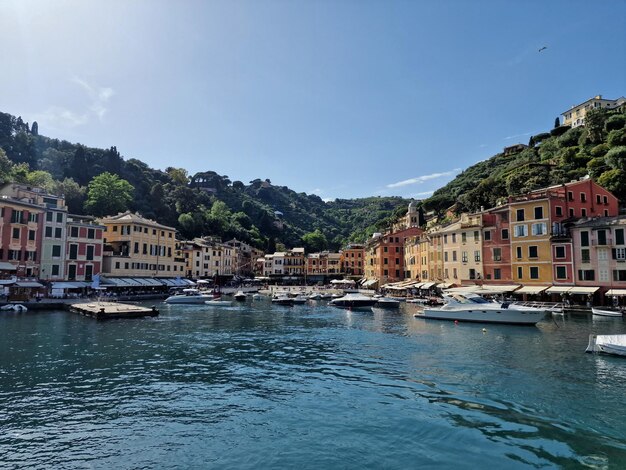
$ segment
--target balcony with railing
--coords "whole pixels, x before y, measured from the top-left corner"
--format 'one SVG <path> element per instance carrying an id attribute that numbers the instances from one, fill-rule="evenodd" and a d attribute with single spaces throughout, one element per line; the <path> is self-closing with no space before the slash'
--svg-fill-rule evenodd
<path id="1" fill-rule="evenodd" d="M 592 239 L 591 244 L 592 242 L 592 246 L 601 246 L 599 247 L 606 246 L 613 246 L 613 242 L 612 239 L 607 237 L 608 238 L 600 239 Z"/>

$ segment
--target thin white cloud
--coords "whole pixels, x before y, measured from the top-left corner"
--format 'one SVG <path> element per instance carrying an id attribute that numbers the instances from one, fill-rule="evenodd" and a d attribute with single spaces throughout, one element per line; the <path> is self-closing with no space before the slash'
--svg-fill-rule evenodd
<path id="1" fill-rule="evenodd" d="M 108 109 L 107 105 L 111 97 L 115 95 L 115 91 L 109 87 L 99 87 L 89 83 L 85 80 L 75 76 L 70 80 L 86 91 L 92 102 L 89 108 L 91 112 L 97 116 L 99 120 L 102 120 Z"/>
<path id="2" fill-rule="evenodd" d="M 320 188 L 316 188 L 311 191 L 312 194 L 316 194 L 318 195 L 323 193 L 324 191 Z"/>
<path id="3" fill-rule="evenodd" d="M 418 199 L 423 197 L 427 197 L 431 196 L 434 192 L 434 190 L 430 190 L 432 191 L 428 191 L 420 192 L 409 195 L 409 197 L 416 198 Z"/>
<path id="4" fill-rule="evenodd" d="M 89 119 L 88 114 L 78 114 L 68 109 L 61 107 L 51 107 L 41 113 L 35 114 L 34 119 L 52 128 L 73 128 L 85 124 Z"/>
<path id="5" fill-rule="evenodd" d="M 396 188 L 409 185 L 420 184 L 425 182 L 431 180 L 443 177 L 456 175 L 457 173 L 461 171 L 461 168 L 457 168 L 450 171 L 425 175 L 420 176 L 397 182 L 386 185 L 387 188 Z"/>
<path id="6" fill-rule="evenodd" d="M 509 140 L 521 137 L 531 136 L 532 132 L 526 132 L 526 133 L 509 136 L 505 137 L 503 140 Z"/>

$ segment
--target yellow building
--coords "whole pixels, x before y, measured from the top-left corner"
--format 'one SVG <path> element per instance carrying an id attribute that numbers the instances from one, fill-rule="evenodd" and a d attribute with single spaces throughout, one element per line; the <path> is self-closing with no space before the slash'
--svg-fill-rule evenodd
<path id="1" fill-rule="evenodd" d="M 413 236 L 406 238 L 404 246 L 404 254 L 405 278 L 410 279 L 421 279 L 420 242 L 421 236 Z"/>
<path id="2" fill-rule="evenodd" d="M 510 198 L 509 208 L 512 278 L 513 282 L 528 285 L 548 285 L 553 283 L 550 232 L 550 204 L 544 193 L 529 193 L 528 195 Z"/>
<path id="3" fill-rule="evenodd" d="M 438 232 L 438 240 L 442 245 L 441 250 L 443 254 L 443 273 L 437 276 L 437 280 L 443 279 L 445 282 L 457 284 L 469 284 L 481 279 L 483 270 L 482 257 L 482 214 L 469 214 L 463 213 L 460 219 L 441 228 Z"/>
<path id="4" fill-rule="evenodd" d="M 562 125 L 568 125 L 572 127 L 576 127 L 584 125 L 586 113 L 594 109 L 614 109 L 626 103 L 626 98 L 622 97 L 614 100 L 607 99 L 603 99 L 601 95 L 598 95 L 578 105 L 573 106 L 567 111 L 561 114 L 563 117 L 563 121 Z"/>
<path id="5" fill-rule="evenodd" d="M 102 218 L 98 222 L 106 227 L 105 232 L 102 274 L 113 276 L 134 277 L 176 277 L 185 275 L 185 261 L 176 256 L 176 232 L 174 228 L 162 225 L 154 221 L 144 218 L 138 214 L 129 211 L 113 216 Z"/>

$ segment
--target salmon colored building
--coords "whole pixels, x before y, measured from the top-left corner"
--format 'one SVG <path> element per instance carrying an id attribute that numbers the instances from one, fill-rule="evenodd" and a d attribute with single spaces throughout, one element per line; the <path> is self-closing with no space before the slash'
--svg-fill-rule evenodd
<path id="1" fill-rule="evenodd" d="M 80 281 L 92 281 L 94 275 L 100 274 L 102 269 L 103 249 L 103 234 L 106 226 L 97 224 L 89 218 L 73 215 L 69 215 L 67 219 L 67 244 L 65 252 L 68 256 L 65 265 L 65 279 L 71 281 L 75 280 Z"/>
<path id="2" fill-rule="evenodd" d="M 491 209 L 483 213 L 483 263 L 484 277 L 486 281 L 493 283 L 511 284 L 512 280 L 511 267 L 511 245 L 509 215 L 509 207 L 505 205 Z"/>
<path id="3" fill-rule="evenodd" d="M 400 281 L 405 279 L 404 253 L 405 239 L 421 234 L 423 231 L 417 227 L 413 227 L 403 230 L 386 234 L 378 234 L 368 242 L 366 252 L 366 277 L 372 280 L 376 278 L 381 286 L 387 283 Z"/>
<path id="4" fill-rule="evenodd" d="M 349 276 L 364 276 L 365 245 L 361 244 L 349 244 L 342 252 L 342 273 L 343 273 Z"/>

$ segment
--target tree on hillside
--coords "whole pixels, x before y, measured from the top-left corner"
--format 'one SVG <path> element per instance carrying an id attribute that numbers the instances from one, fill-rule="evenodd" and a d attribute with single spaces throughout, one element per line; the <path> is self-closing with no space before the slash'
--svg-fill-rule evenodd
<path id="1" fill-rule="evenodd" d="M 66 178 L 61 181 L 56 183 L 55 188 L 53 192 L 59 195 L 64 195 L 66 204 L 70 213 L 75 214 L 82 214 L 85 200 L 86 188 L 80 185 L 71 178 Z"/>
<path id="2" fill-rule="evenodd" d="M 127 181 L 122 179 L 116 175 L 106 172 L 93 178 L 88 186 L 87 193 L 87 200 L 84 207 L 87 212 L 97 216 L 113 215 L 127 210 L 129 205 L 133 199 L 134 187 Z"/>
<path id="3" fill-rule="evenodd" d="M 307 253 L 318 252 L 325 250 L 328 246 L 328 242 L 326 236 L 318 229 L 314 230 L 316 231 L 305 234 L 302 238 L 302 242 Z"/>
<path id="4" fill-rule="evenodd" d="M 189 178 L 187 170 L 181 168 L 167 167 L 165 171 L 169 176 L 172 180 L 174 182 L 178 184 L 186 186 L 189 182 Z"/>
<path id="5" fill-rule="evenodd" d="M 554 128 L 556 128 L 560 127 L 561 123 L 560 124 L 560 119 L 561 118 L 557 117 L 556 116 L 554 124 Z"/>
<path id="6" fill-rule="evenodd" d="M 0 148 L 0 182 L 9 182 L 12 178 L 13 163 L 11 162 L 2 148 Z"/>

